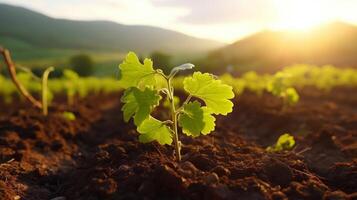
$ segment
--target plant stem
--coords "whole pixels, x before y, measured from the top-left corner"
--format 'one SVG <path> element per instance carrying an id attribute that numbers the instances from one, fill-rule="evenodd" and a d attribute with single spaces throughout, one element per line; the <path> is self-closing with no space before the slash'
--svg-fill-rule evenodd
<path id="1" fill-rule="evenodd" d="M 181 112 L 186 104 L 189 103 L 190 99 L 191 101 L 192 95 L 189 95 L 181 106 L 182 107 L 180 107 L 176 110 L 176 114 L 177 113 Z"/>
<path id="2" fill-rule="evenodd" d="M 175 151 L 176 159 L 178 162 L 181 161 L 181 151 L 180 153 L 181 148 L 181 144 L 179 140 L 178 131 L 177 117 L 178 117 L 179 110 L 176 110 L 175 106 L 174 97 L 174 91 L 173 87 L 171 83 L 173 76 L 167 76 L 161 71 L 156 71 L 156 73 L 160 75 L 165 79 L 167 83 L 168 95 L 171 105 L 171 109 L 172 125 L 172 129 L 174 133 L 173 138 L 175 147 Z"/>
<path id="3" fill-rule="evenodd" d="M 3 57 L 7 66 L 10 76 L 13 82 L 19 91 L 21 95 L 23 95 L 33 106 L 41 109 L 42 108 L 42 104 L 33 97 L 26 89 L 17 79 L 16 74 L 16 70 L 15 65 L 12 60 L 11 57 L 10 53 L 7 49 L 3 48 L 0 45 L 0 53 Z"/>
<path id="4" fill-rule="evenodd" d="M 52 67 L 48 67 L 44 72 L 42 78 L 42 107 L 43 115 L 46 116 L 48 115 L 48 78 L 49 74 L 55 69 Z"/>
<path id="5" fill-rule="evenodd" d="M 181 151 L 181 146 L 178 135 L 177 117 L 178 116 L 176 110 L 174 102 L 174 90 L 171 84 L 171 78 L 168 79 L 167 80 L 166 78 L 169 92 L 169 97 L 171 104 L 171 112 L 172 120 L 173 124 L 172 127 L 174 134 L 174 139 L 175 151 L 176 159 L 177 161 L 181 161 L 181 154 L 180 149 Z"/>

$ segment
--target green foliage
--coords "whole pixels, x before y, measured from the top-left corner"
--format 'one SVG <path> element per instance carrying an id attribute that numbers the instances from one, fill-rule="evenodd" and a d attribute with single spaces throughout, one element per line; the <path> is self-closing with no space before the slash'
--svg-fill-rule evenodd
<path id="1" fill-rule="evenodd" d="M 122 108 L 122 110 L 124 115 L 124 119 L 127 123 L 131 117 L 134 116 L 134 121 L 135 125 L 140 126 L 140 125 L 144 120 L 148 118 L 153 109 L 154 108 L 159 105 L 159 102 L 161 98 L 161 96 L 159 95 L 157 90 L 146 88 L 143 91 L 137 88 L 133 87 L 131 87 L 126 90 L 123 95 L 121 101 L 125 104 Z"/>
<path id="2" fill-rule="evenodd" d="M 76 119 L 76 118 L 75 114 L 71 112 L 66 111 L 62 113 L 62 117 L 69 121 L 75 121 Z"/>
<path id="3" fill-rule="evenodd" d="M 230 85 L 233 87 L 233 90 L 235 94 L 242 94 L 244 91 L 246 86 L 248 85 L 247 82 L 241 79 L 235 78 L 230 74 L 227 73 L 221 76 L 220 77 L 220 81 L 221 79 L 223 83 Z"/>
<path id="4" fill-rule="evenodd" d="M 139 139 L 139 141 L 145 143 L 155 141 L 162 145 L 166 144 L 170 145 L 172 142 L 172 134 L 171 129 L 162 122 L 154 118 L 149 116 L 137 129 L 137 130 L 140 134 Z"/>
<path id="5" fill-rule="evenodd" d="M 277 143 L 272 146 L 267 147 L 266 151 L 267 150 L 269 152 L 278 152 L 286 150 L 290 150 L 294 147 L 295 143 L 294 137 L 289 134 L 290 133 L 286 133 L 282 135 L 278 138 Z"/>
<path id="6" fill-rule="evenodd" d="M 357 70 L 352 68 L 345 68 L 343 69 L 329 66 L 295 65 L 284 68 L 281 73 L 286 74 L 290 74 L 282 79 L 275 77 L 278 73 L 274 75 L 262 74 L 258 74 L 254 72 L 248 72 L 239 77 L 233 77 L 232 75 L 226 74 L 219 77 L 223 84 L 227 84 L 233 87 L 233 91 L 237 95 L 247 91 L 260 95 L 265 90 L 268 92 L 278 94 L 285 94 L 282 96 L 276 96 L 283 98 L 285 106 L 293 105 L 300 100 L 296 90 L 301 90 L 305 87 L 314 87 L 323 91 L 328 92 L 337 87 L 357 87 Z M 68 99 L 68 103 L 71 104 L 78 98 L 83 98 L 90 94 L 94 94 L 107 93 L 121 91 L 123 88 L 118 80 L 110 78 L 80 77 L 77 73 L 69 69 L 65 69 L 61 78 L 53 78 L 48 81 L 49 92 L 48 97 L 49 101 L 59 95 L 66 94 Z M 29 92 L 39 94 L 41 93 L 41 87 L 40 78 L 32 75 L 31 71 L 27 71 L 19 70 L 17 76 L 19 80 Z M 18 94 L 16 88 L 9 78 L 0 74 L 0 101 L 10 104 L 14 96 Z M 152 71 L 155 75 L 150 74 L 153 80 L 151 86 L 155 89 L 165 89 L 167 86 L 166 80 L 158 75 L 157 71 L 152 68 Z M 184 81 L 185 77 L 179 76 L 175 76 L 171 81 L 171 85 L 178 90 L 184 90 Z M 181 70 L 192 69 L 191 65 L 183 65 L 172 70 L 169 76 L 178 74 Z M 273 85 L 279 85 L 282 80 L 285 89 L 283 93 L 276 92 Z M 164 107 L 169 109 L 171 106 L 170 98 L 166 96 L 163 101 Z M 173 97 L 175 107 L 179 106 L 178 97 Z M 139 85 L 138 87 L 141 89 L 146 88 Z M 54 77 L 52 73 L 50 77 Z"/>
<path id="7" fill-rule="evenodd" d="M 171 105 L 170 99 L 168 97 L 166 98 L 165 99 L 163 103 L 163 106 L 166 108 L 170 109 Z M 176 96 L 173 97 L 174 103 L 174 105 L 177 106 L 180 104 L 180 98 Z"/>
<path id="8" fill-rule="evenodd" d="M 108 93 L 121 91 L 122 89 L 119 85 L 117 80 L 110 78 L 81 77 L 72 70 L 66 69 L 64 72 L 63 77 L 50 79 L 48 81 L 48 92 L 47 96 L 49 102 L 58 95 L 66 94 L 68 99 L 68 104 L 73 104 L 76 96 L 79 98 L 83 98 L 90 94 Z M 32 93 L 36 93 L 40 95 L 42 90 L 41 87 L 40 78 L 34 76 L 28 72 L 19 72 L 17 76 L 19 80 L 28 91 Z M 18 94 L 16 87 L 10 79 L 5 77 L 0 74 L 0 101 L 3 101 L 5 103 L 11 103 L 13 96 Z"/>
<path id="9" fill-rule="evenodd" d="M 49 99 L 50 94 L 53 94 L 49 91 L 48 86 L 48 79 L 50 72 L 54 71 L 54 67 L 48 67 L 44 72 L 42 76 L 42 107 L 43 115 L 46 116 L 47 116 L 48 112 L 48 104 L 50 97 Z"/>
<path id="10" fill-rule="evenodd" d="M 267 86 L 267 90 L 271 92 L 274 95 L 279 96 L 283 93 L 284 93 L 288 86 L 287 82 L 286 84 L 286 80 L 289 76 L 289 74 L 283 73 L 281 72 L 279 72 L 275 74 L 270 81 Z"/>
<path id="11" fill-rule="evenodd" d="M 67 100 L 68 104 L 72 105 L 74 100 L 74 97 L 78 89 L 77 85 L 78 83 L 79 77 L 77 73 L 71 70 L 67 69 L 66 68 L 63 72 L 64 76 L 64 84 L 67 97 Z"/>
<path id="12" fill-rule="evenodd" d="M 93 61 L 90 56 L 85 54 L 80 54 L 82 55 L 76 55 L 71 57 L 69 63 L 73 70 L 81 76 L 89 76 L 93 74 L 94 70 L 94 65 Z"/>
<path id="13" fill-rule="evenodd" d="M 178 121 L 180 126 L 182 127 L 182 130 L 186 135 L 195 137 L 200 135 L 201 133 L 205 135 L 210 133 L 210 132 L 214 130 L 215 126 L 215 117 L 211 115 L 213 114 L 209 108 L 205 107 L 201 107 L 200 103 L 196 101 L 184 105 L 182 113 L 180 116 Z"/>
<path id="14" fill-rule="evenodd" d="M 144 64 L 141 64 L 136 54 L 132 52 L 129 52 L 124 61 L 119 65 L 120 75 L 120 85 L 125 89 L 129 88 L 130 87 L 136 87 L 141 88 L 147 86 L 154 86 L 156 82 L 155 77 L 155 72 L 153 68 L 153 64 L 151 60 L 146 58 L 144 61 Z"/>
<path id="15" fill-rule="evenodd" d="M 207 73 L 196 72 L 190 77 L 186 77 L 183 81 L 184 89 L 190 94 L 180 107 L 175 99 L 173 83 L 172 82 L 174 77 L 178 72 L 194 68 L 193 64 L 187 64 L 181 65 L 172 69 L 169 75 L 165 75 L 161 69 L 154 70 L 152 61 L 146 58 L 143 65 L 135 54 L 136 53 L 130 52 L 119 68 L 121 76 L 119 82 L 126 89 L 122 97 L 122 101 L 124 105 L 122 109 L 125 121 L 129 121 L 130 118 L 134 117 L 134 123 L 137 127 L 137 131 L 140 133 L 139 140 L 144 143 L 149 142 L 156 141 L 161 144 L 171 144 L 174 140 L 177 160 L 181 160 L 180 150 L 181 146 L 178 137 L 178 126 L 180 126 L 186 135 L 195 137 L 201 134 L 205 135 L 213 131 L 215 127 L 215 118 L 212 114 L 221 114 L 226 115 L 233 110 L 233 103 L 229 100 L 235 97 L 231 86 L 226 85 L 212 75 Z M 171 114 L 171 120 L 161 121 L 152 117 L 151 114 L 154 108 L 158 106 L 161 98 L 160 94 L 165 94 Z M 192 97 L 200 98 L 205 102 L 205 106 L 202 107 L 198 101 L 191 102 Z M 171 127 L 167 126 L 169 123 Z M 157 79 L 162 81 L 156 81 Z"/>
<path id="16" fill-rule="evenodd" d="M 294 88 L 290 87 L 286 89 L 285 92 L 284 101 L 285 99 L 286 104 L 290 105 L 294 105 L 298 102 L 300 97 L 299 96 L 297 92 Z"/>
<path id="17" fill-rule="evenodd" d="M 202 74 L 201 72 L 195 72 L 192 77 L 185 78 L 183 83 L 185 91 L 186 91 L 191 95 L 198 98 L 202 99 L 208 107 L 212 110 L 212 113 L 217 114 L 227 115 L 228 113 L 232 112 L 233 104 L 229 99 L 232 99 L 234 96 L 231 86 L 224 84 L 219 80 L 217 80 L 210 74 L 206 73 Z"/>
<path id="18" fill-rule="evenodd" d="M 290 105 L 290 106 L 294 105 L 298 102 L 299 98 L 299 96 L 297 92 L 294 88 L 290 86 L 289 82 L 289 78 L 292 76 L 290 74 L 281 72 L 277 72 L 271 79 L 268 83 L 267 88 L 267 90 L 273 94 L 274 95 L 282 98 L 284 102 L 284 105 Z"/>
<path id="19" fill-rule="evenodd" d="M 262 95 L 263 92 L 266 88 L 267 81 L 271 78 L 263 75 L 259 75 L 255 72 L 253 71 L 249 71 L 251 72 L 244 73 L 241 78 L 241 79 L 244 83 L 244 87 L 249 90 L 254 92 L 258 95 Z"/>

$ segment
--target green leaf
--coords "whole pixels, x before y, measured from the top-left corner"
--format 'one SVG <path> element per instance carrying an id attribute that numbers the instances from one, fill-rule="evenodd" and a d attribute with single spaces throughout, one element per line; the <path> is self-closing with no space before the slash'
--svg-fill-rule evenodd
<path id="1" fill-rule="evenodd" d="M 204 113 L 203 118 L 204 123 L 205 121 L 205 125 L 201 133 L 204 135 L 206 135 L 213 131 L 215 128 L 215 120 L 216 120 L 214 116 L 212 114 L 212 110 L 207 107 L 202 107 Z"/>
<path id="2" fill-rule="evenodd" d="M 124 116 L 124 121 L 128 122 L 133 115 L 134 117 L 134 124 L 138 126 L 146 119 L 148 118 L 151 112 L 155 107 L 159 105 L 159 100 L 160 102 L 161 97 L 158 93 L 158 92 L 159 91 L 148 88 L 148 87 L 143 91 L 137 88 L 132 87 L 127 89 L 121 99 L 122 102 L 125 103 L 122 109 Z"/>
<path id="3" fill-rule="evenodd" d="M 66 111 L 65 110 L 62 114 L 63 118 L 64 118 L 69 121 L 73 121 L 76 120 L 76 117 L 74 113 Z"/>
<path id="4" fill-rule="evenodd" d="M 172 134 L 171 129 L 162 122 L 152 117 L 148 117 L 137 129 L 137 131 L 141 134 L 139 137 L 139 141 L 143 143 L 146 143 L 151 142 L 156 140 L 159 144 L 163 145 L 166 144 L 170 145 L 172 142 Z"/>
<path id="5" fill-rule="evenodd" d="M 74 71 L 67 69 L 66 68 L 63 72 L 64 77 L 67 79 L 71 80 L 75 80 L 79 79 L 79 75 Z"/>
<path id="6" fill-rule="evenodd" d="M 293 148 L 295 144 L 295 142 L 294 137 L 289 134 L 290 133 L 286 133 L 282 135 L 278 138 L 277 143 L 272 146 L 267 147 L 267 149 L 266 150 L 270 152 L 277 152 L 285 150 L 289 150 Z"/>
<path id="7" fill-rule="evenodd" d="M 156 82 L 155 77 L 155 71 L 153 68 L 153 62 L 149 59 L 146 58 L 144 61 L 144 64 L 140 63 L 140 62 L 136 54 L 132 52 L 129 52 L 126 57 L 124 61 L 119 65 L 120 75 L 119 83 L 123 88 L 136 87 L 144 87 L 148 85 L 155 85 Z"/>
<path id="8" fill-rule="evenodd" d="M 170 109 L 171 107 L 171 103 L 168 97 L 166 98 L 165 99 L 163 103 L 163 106 L 166 108 Z M 176 96 L 173 97 L 175 107 L 176 107 L 178 106 L 180 102 L 180 98 Z"/>
<path id="9" fill-rule="evenodd" d="M 184 79 L 184 89 L 188 92 L 193 96 L 200 98 L 204 101 L 207 107 L 210 108 L 213 114 L 219 114 L 226 115 L 231 112 L 232 112 L 233 104 L 229 99 L 234 98 L 234 94 L 231 86 L 224 84 L 219 80 L 214 79 L 214 77 L 207 73 L 202 74 L 201 72 L 195 72 L 192 77 L 188 77 Z"/>
<path id="10" fill-rule="evenodd" d="M 285 101 L 290 105 L 295 105 L 299 100 L 299 94 L 297 92 L 294 88 L 290 87 L 291 88 L 287 88 L 285 92 L 285 98 L 283 99 L 287 99 Z"/>
<path id="11" fill-rule="evenodd" d="M 178 119 L 179 124 L 182 128 L 183 133 L 184 133 L 189 136 L 193 136 L 195 137 L 200 135 L 200 133 L 204 134 L 205 135 L 209 133 L 214 130 L 215 124 L 215 119 L 211 114 L 211 110 L 206 107 L 201 107 L 201 105 L 199 102 L 195 101 L 196 102 L 191 102 L 185 105 L 184 106 L 183 112 L 179 117 L 179 121 Z"/>

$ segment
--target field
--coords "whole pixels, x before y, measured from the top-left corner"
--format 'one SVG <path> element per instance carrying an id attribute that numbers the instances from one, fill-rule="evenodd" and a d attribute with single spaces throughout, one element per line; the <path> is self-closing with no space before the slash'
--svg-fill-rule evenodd
<path id="1" fill-rule="evenodd" d="M 217 116 L 215 129 L 211 134 L 198 137 L 189 137 L 180 133 L 182 158 L 179 163 L 175 157 L 174 146 L 162 145 L 156 142 L 140 143 L 135 125 L 131 121 L 126 123 L 121 109 L 124 103 L 120 100 L 124 89 L 117 80 L 109 79 L 83 78 L 69 75 L 60 79 L 50 79 L 48 85 L 54 96 L 47 116 L 43 115 L 40 109 L 33 108 L 16 94 L 16 89 L 7 78 L 0 79 L 0 87 L 9 89 L 7 93 L 1 93 L 0 112 L 0 193 L 1 199 L 100 199 L 237 199 L 343 199 L 357 199 L 357 165 L 356 160 L 357 138 L 357 87 L 356 70 L 350 69 L 343 70 L 329 66 L 320 67 L 303 65 L 290 67 L 272 75 L 261 75 L 251 72 L 245 74 L 238 78 L 225 75 L 219 77 L 225 83 L 232 86 L 235 93 L 233 112 L 225 116 Z M 293 148 L 285 147 L 278 151 L 268 151 L 267 147 L 272 147 L 280 136 L 286 132 L 294 137 L 295 144 Z M 29 90 L 35 95 L 40 92 L 40 86 L 35 84 L 23 74 L 18 77 Z M 187 95 L 182 84 L 182 76 L 173 80 L 178 90 L 177 96 L 183 101 Z M 153 112 L 154 117 L 163 118 L 168 114 L 164 106 L 159 106 Z M 297 91 L 291 96 L 285 94 L 290 87 Z M 64 117 L 64 112 L 71 112 L 76 118 Z"/>
<path id="2" fill-rule="evenodd" d="M 357 1 L 289 0 L 248 1 L 242 0 L 202 1 L 147 0 L 139 1 L 117 0 L 36 1 L 16 0 L 1 0 L 0 5 L 0 200 L 357 200 L 357 11 Z"/>

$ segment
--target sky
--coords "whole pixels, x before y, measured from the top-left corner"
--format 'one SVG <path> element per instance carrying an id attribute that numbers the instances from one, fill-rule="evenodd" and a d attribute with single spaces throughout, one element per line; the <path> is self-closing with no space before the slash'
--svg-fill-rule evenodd
<path id="1" fill-rule="evenodd" d="M 357 24 L 357 0 L 0 0 L 0 2 L 26 7 L 53 17 L 80 20 L 108 20 L 130 25 L 147 25 L 160 27 L 177 31 L 190 35 L 203 38 L 207 38 L 229 43 L 258 31 L 267 29 L 280 30 L 306 30 L 325 23 L 336 21 L 342 21 L 354 24 Z"/>

